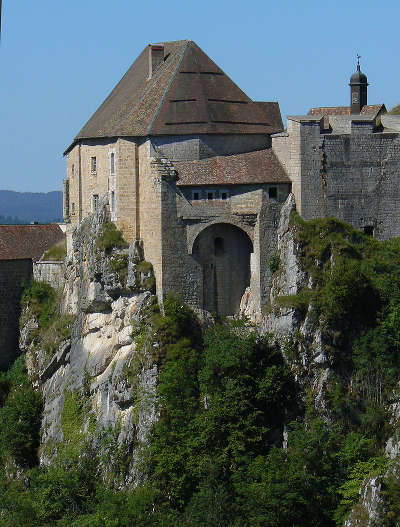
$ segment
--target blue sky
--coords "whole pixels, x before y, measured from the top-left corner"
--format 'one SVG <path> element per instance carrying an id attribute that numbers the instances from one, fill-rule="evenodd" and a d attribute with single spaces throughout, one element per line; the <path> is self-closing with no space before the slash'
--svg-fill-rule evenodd
<path id="1" fill-rule="evenodd" d="M 306 113 L 310 107 L 322 105 L 347 105 L 349 98 L 348 81 L 356 66 L 355 53 L 362 55 L 361 65 L 369 80 L 369 104 L 385 102 L 388 108 L 400 102 L 400 70 L 398 66 L 400 14 L 400 0 L 329 0 L 279 0 L 241 0 L 166 1 L 101 0 L 3 0 L 3 30 L 0 51 L 0 109 L 0 157 L 2 161 L 0 172 L 0 188 L 22 191 L 45 191 L 61 189 L 65 171 L 62 153 L 82 126 L 108 94 L 147 43 L 192 38 L 253 100 L 277 100 L 280 104 L 282 115 Z"/>

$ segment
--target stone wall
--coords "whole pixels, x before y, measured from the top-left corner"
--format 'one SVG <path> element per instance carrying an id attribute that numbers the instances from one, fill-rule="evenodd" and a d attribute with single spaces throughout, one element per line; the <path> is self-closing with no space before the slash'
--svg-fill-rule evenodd
<path id="1" fill-rule="evenodd" d="M 379 239 L 387 239 L 400 235 L 399 207 L 400 199 L 400 134 L 392 132 L 374 132 L 374 123 L 348 120 L 348 128 L 351 133 L 335 134 L 322 133 L 319 120 L 305 118 L 288 119 L 288 137 L 280 135 L 273 139 L 273 149 L 282 162 L 286 163 L 286 168 L 293 183 L 293 192 L 296 199 L 297 209 L 304 219 L 331 216 L 346 222 L 361 230 L 371 228 L 375 237 Z"/>
<path id="2" fill-rule="evenodd" d="M 0 362 L 0 369 L 6 369 L 9 364 L 15 359 L 18 354 L 19 325 L 20 303 L 22 289 L 21 285 L 23 281 L 29 280 L 32 275 L 32 262 L 29 258 L 19 260 L 4 260 L 0 261 Z"/>
<path id="3" fill-rule="evenodd" d="M 55 289 L 61 289 L 64 285 L 64 277 L 65 267 L 63 262 L 57 261 L 40 261 L 33 264 L 33 276 L 35 280 L 41 282 L 45 282 L 52 286 Z"/>

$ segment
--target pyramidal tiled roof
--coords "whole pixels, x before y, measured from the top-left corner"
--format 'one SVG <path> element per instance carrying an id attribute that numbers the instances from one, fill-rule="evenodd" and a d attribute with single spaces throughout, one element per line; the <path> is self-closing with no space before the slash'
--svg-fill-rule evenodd
<path id="1" fill-rule="evenodd" d="M 185 40 L 158 44 L 152 46 L 164 46 L 164 59 L 150 77 L 149 72 L 149 55 L 152 45 L 146 47 L 114 89 L 77 135 L 74 142 L 79 139 L 124 136 L 171 135 L 209 133 L 221 134 L 250 133 L 270 134 L 283 130 L 278 104 L 253 102 L 193 41 Z"/>

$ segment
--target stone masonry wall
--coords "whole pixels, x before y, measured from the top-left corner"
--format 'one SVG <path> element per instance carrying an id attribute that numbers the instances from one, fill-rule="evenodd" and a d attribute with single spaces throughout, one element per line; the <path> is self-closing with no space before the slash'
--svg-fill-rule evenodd
<path id="1" fill-rule="evenodd" d="M 65 267 L 63 262 L 57 261 L 40 261 L 33 264 L 33 276 L 35 280 L 41 282 L 45 282 L 52 286 L 55 289 L 61 289 L 64 284 L 64 277 Z"/>
<path id="2" fill-rule="evenodd" d="M 18 344 L 19 333 L 18 329 L 19 325 L 20 303 L 21 295 L 22 291 L 21 284 L 23 280 L 29 280 L 32 274 L 32 262 L 29 258 L 22 260 L 4 260 L 0 261 L 0 361 L 0 369 L 5 369 L 16 357 L 19 351 Z"/>

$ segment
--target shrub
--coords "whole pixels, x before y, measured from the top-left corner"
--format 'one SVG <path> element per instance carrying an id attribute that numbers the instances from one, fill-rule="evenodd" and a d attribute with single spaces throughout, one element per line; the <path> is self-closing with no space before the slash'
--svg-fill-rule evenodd
<path id="1" fill-rule="evenodd" d="M 275 273 L 278 269 L 280 265 L 280 257 L 279 252 L 277 252 L 271 256 L 268 263 L 270 271 L 273 273 Z"/>
<path id="2" fill-rule="evenodd" d="M 109 253 L 112 249 L 117 248 L 123 249 L 128 247 L 128 244 L 123 238 L 121 231 L 117 230 L 115 224 L 111 222 L 107 222 L 101 226 L 97 240 L 97 247 L 102 250 Z"/>
<path id="3" fill-rule="evenodd" d="M 44 253 L 42 260 L 51 260 L 62 261 L 65 259 L 67 252 L 66 240 L 63 240 L 57 244 L 53 247 Z"/>

